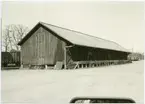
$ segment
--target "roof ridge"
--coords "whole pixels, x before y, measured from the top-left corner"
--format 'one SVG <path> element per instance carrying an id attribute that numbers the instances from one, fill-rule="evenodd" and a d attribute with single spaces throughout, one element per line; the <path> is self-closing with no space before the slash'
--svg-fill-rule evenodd
<path id="1" fill-rule="evenodd" d="M 38 23 L 43 23 L 49 25 L 63 29 L 75 32 L 85 35 L 96 38 L 101 39 L 103 40 L 112 42 L 122 47 L 122 46 L 117 43 L 117 42 L 110 40 L 105 39 L 95 36 L 94 36 L 84 33 L 70 29 L 62 27 L 55 25 L 50 24 L 45 22 L 40 22 Z"/>
<path id="2" fill-rule="evenodd" d="M 73 39 L 73 34 L 71 33 L 76 33 L 76 38 L 74 35 L 75 40 L 77 37 L 80 38 L 82 38 L 80 37 L 85 38 L 83 39 L 87 41 L 87 38 L 90 39 L 88 40 L 94 42 L 91 44 L 89 44 L 89 42 L 82 41 L 80 42 L 73 40 L 69 39 L 69 35 L 67 35 L 66 41 L 67 40 L 74 43 L 74 44 L 83 45 L 91 47 L 95 47 L 100 48 L 98 47 L 112 50 L 114 50 L 126 52 L 128 52 L 127 49 L 126 49 L 117 43 L 116 42 L 105 39 L 90 35 L 77 31 L 65 28 L 50 24 L 44 22 L 40 22 L 40 21 L 35 25 L 36 26 L 32 28 L 27 34 L 18 44 L 18 45 L 22 45 L 33 33 L 33 32 L 41 26 L 43 26 L 49 29 L 49 27 L 55 30 L 55 28 L 57 32 L 60 32 L 65 31 L 69 33 L 70 33 L 70 37 L 71 35 Z M 66 34 L 64 33 L 63 35 L 63 32 L 61 37 L 65 39 Z M 94 43 L 97 41 L 101 41 L 101 44 L 98 46 L 97 47 L 98 43 Z M 107 46 L 107 44 L 105 44 L 106 42 L 110 43 L 110 46 Z M 78 36 L 77 35 L 78 33 Z"/>

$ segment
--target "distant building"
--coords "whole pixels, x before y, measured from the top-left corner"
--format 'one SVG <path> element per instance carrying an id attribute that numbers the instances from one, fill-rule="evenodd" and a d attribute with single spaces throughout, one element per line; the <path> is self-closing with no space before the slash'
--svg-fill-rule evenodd
<path id="1" fill-rule="evenodd" d="M 132 53 L 128 55 L 128 59 L 132 60 L 133 61 L 145 60 L 144 59 L 144 54 L 138 53 L 134 53 L 136 52 Z"/>
<path id="2" fill-rule="evenodd" d="M 63 62 L 63 63 L 66 69 L 70 64 L 73 64 L 73 62 L 80 61 L 86 61 L 105 60 L 127 60 L 127 57 L 130 52 L 116 43 L 115 42 L 96 37 L 72 30 L 60 27 L 45 23 L 41 22 L 39 22 L 22 40 L 17 44 L 21 46 L 21 53 L 22 63 L 24 66 L 37 65 L 44 65 L 53 66 L 59 61 Z"/>
<path id="3" fill-rule="evenodd" d="M 16 66 L 14 67 L 20 67 L 21 62 L 19 61 L 21 61 L 20 58 L 21 60 L 20 55 L 20 51 L 18 51 L 14 50 L 16 51 L 6 52 L 1 52 L 1 66 L 4 67 L 9 67 L 14 66 L 12 67 Z"/>

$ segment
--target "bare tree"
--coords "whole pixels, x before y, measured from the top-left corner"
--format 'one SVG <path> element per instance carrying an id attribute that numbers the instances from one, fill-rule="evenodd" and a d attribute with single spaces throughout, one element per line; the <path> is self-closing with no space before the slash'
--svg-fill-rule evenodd
<path id="1" fill-rule="evenodd" d="M 16 49 L 16 50 L 20 50 L 20 48 L 17 44 L 28 32 L 29 31 L 28 27 L 21 25 L 12 25 L 13 34 L 12 32 L 13 43 Z"/>
<path id="2" fill-rule="evenodd" d="M 3 46 L 5 51 L 8 52 L 9 50 L 9 44 L 10 46 L 9 39 L 7 33 L 7 31 L 5 30 L 3 30 L 2 39 L 2 46 Z"/>
<path id="3" fill-rule="evenodd" d="M 2 42 L 4 49 L 5 47 L 5 51 L 12 50 L 12 49 L 19 50 L 20 50 L 20 48 L 17 44 L 27 33 L 29 31 L 28 27 L 21 25 L 8 25 L 8 27 L 7 25 L 3 31 L 4 31 L 3 34 L 3 38 L 2 36 L 3 44 Z"/>
<path id="4" fill-rule="evenodd" d="M 11 48 L 12 50 L 12 38 L 10 36 L 10 31 L 11 33 L 10 26 L 6 26 L 4 30 L 3 29 L 2 38 L 2 45 L 4 48 L 6 52 L 10 50 Z"/>

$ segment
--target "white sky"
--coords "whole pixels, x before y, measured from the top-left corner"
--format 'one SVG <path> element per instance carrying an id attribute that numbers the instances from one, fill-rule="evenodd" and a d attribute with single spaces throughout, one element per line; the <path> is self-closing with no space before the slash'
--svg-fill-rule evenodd
<path id="1" fill-rule="evenodd" d="M 133 47 L 134 51 L 138 51 L 143 52 L 144 50 L 144 3 L 142 2 L 97 2 L 93 1 L 89 2 L 89 1 L 84 2 L 78 1 L 80 2 L 49 2 L 27 2 L 29 1 L 21 2 L 16 1 L 18 2 L 3 2 L 2 9 L 2 26 L 8 25 L 11 24 L 22 24 L 29 27 L 29 29 L 30 29 L 40 21 L 59 26 L 71 29 L 85 33 L 91 35 L 114 41 L 118 43 L 127 49 L 132 49 Z"/>

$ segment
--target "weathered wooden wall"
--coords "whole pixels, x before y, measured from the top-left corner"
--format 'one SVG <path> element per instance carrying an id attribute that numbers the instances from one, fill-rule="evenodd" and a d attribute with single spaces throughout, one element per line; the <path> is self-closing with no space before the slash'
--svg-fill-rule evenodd
<path id="1" fill-rule="evenodd" d="M 64 52 L 63 47 L 65 46 L 65 42 L 61 40 L 57 37 L 53 35 L 53 34 L 42 27 L 41 27 L 39 28 L 38 28 L 28 40 L 21 46 L 22 50 L 22 64 L 33 65 L 53 65 L 57 62 L 55 61 L 63 61 L 64 59 Z"/>

